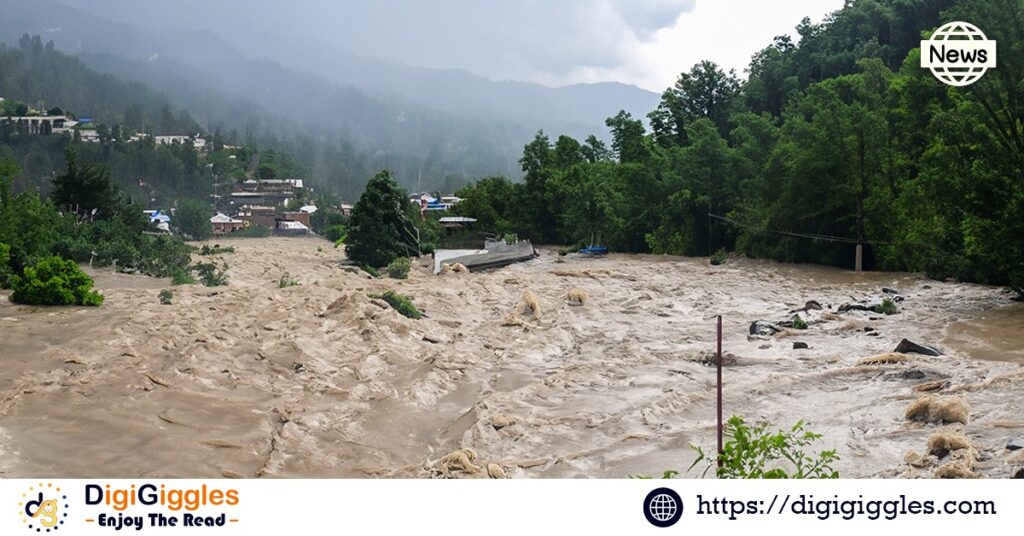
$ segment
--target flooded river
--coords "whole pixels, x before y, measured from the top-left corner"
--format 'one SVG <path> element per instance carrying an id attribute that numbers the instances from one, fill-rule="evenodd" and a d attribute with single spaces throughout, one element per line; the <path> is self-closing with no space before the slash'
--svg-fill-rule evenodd
<path id="1" fill-rule="evenodd" d="M 487 273 L 431 275 L 429 258 L 416 263 L 408 280 L 375 279 L 342 267 L 343 253 L 316 239 L 271 238 L 228 241 L 238 252 L 219 256 L 228 265 L 229 287 L 175 286 L 172 305 L 160 305 L 157 294 L 169 281 L 94 271 L 106 301 L 100 309 L 15 306 L 0 294 L 0 475 L 8 477 L 263 477 L 399 477 L 484 476 L 490 463 L 508 477 L 622 477 L 687 468 L 693 459 L 691 444 L 714 448 L 714 369 L 704 364 L 715 345 L 715 315 L 725 318 L 725 412 L 786 427 L 801 419 L 823 436 L 819 448 L 836 448 L 841 458 L 836 467 L 845 477 L 929 477 L 934 468 L 908 465 L 907 451 L 923 451 L 930 435 L 940 429 L 961 430 L 977 448 L 975 471 L 979 476 L 1007 477 L 1023 462 L 1004 449 L 1007 439 L 1024 435 L 1024 307 L 1001 288 L 931 281 L 914 274 L 863 273 L 742 259 L 714 268 L 704 259 L 618 255 L 597 259 L 564 257 L 543 250 L 540 258 Z M 904 412 L 928 382 L 938 397 L 962 397 L 970 407 L 969 424 L 934 425 L 906 421 Z M 751 321 L 782 319 L 812 299 L 825 309 L 806 313 L 810 326 L 769 336 L 750 336 Z M 886 364 L 858 364 L 862 358 L 891 351 L 902 338 L 939 347 L 945 355 Z M 899 315 L 836 311 L 841 303 L 881 296 L 885 286 L 903 295 Z M 411 321 L 367 295 L 393 289 L 409 296 L 428 317 Z M 524 290 L 540 298 L 539 319 L 514 314 Z M 450 471 L 461 448 L 473 450 L 464 461 L 482 471 Z M 583 306 L 569 306 L 565 294 L 577 286 L 590 297 Z M 278 289 L 278 280 L 286 271 L 302 285 Z"/>

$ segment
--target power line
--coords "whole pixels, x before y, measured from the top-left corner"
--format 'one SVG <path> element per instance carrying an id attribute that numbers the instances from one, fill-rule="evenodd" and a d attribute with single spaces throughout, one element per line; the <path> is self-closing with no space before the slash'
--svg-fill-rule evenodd
<path id="1" fill-rule="evenodd" d="M 805 233 L 770 229 L 765 229 L 742 223 L 724 216 L 708 213 L 708 217 L 717 220 L 742 228 L 758 232 L 800 238 L 805 238 L 830 242 L 849 244 L 891 245 L 914 245 L 931 247 L 931 244 L 927 244 L 919 242 L 891 242 L 867 240 L 859 241 L 855 239 L 851 238 L 837 236 Z"/>

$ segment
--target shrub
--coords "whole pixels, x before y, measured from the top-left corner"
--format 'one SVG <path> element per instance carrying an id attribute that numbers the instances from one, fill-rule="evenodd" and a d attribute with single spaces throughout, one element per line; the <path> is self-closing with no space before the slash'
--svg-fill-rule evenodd
<path id="1" fill-rule="evenodd" d="M 381 299 L 388 303 L 391 307 L 404 316 L 414 319 L 420 319 L 423 315 L 412 303 L 410 299 L 398 293 L 390 290 L 381 294 L 373 294 L 369 297 Z"/>
<path id="2" fill-rule="evenodd" d="M 376 278 L 380 277 L 380 272 L 373 267 L 369 265 L 364 264 L 359 266 L 360 270 L 361 269 L 373 277 Z"/>
<path id="3" fill-rule="evenodd" d="M 228 279 L 226 273 L 227 267 L 226 263 L 220 270 L 214 263 L 197 263 L 191 268 L 198 273 L 200 282 L 205 286 L 209 287 L 224 286 L 228 284 Z"/>
<path id="4" fill-rule="evenodd" d="M 159 300 L 161 304 L 166 305 L 172 305 L 173 294 L 171 290 L 167 289 L 162 289 L 158 295 Z"/>
<path id="5" fill-rule="evenodd" d="M 4 243 L 0 243 L 0 288 L 9 288 L 11 277 L 14 275 L 10 265 L 10 246 Z"/>
<path id="6" fill-rule="evenodd" d="M 292 278 L 288 272 L 283 273 L 278 281 L 278 288 L 285 288 L 295 286 L 299 286 L 300 284 L 296 279 Z"/>
<path id="7" fill-rule="evenodd" d="M 195 284 L 196 282 L 195 278 L 192 275 L 189 270 L 179 268 L 172 272 L 171 276 L 173 285 Z"/>
<path id="8" fill-rule="evenodd" d="M 517 233 L 506 233 L 503 238 L 504 242 L 509 245 L 513 245 L 517 243 L 519 239 Z"/>
<path id="9" fill-rule="evenodd" d="M 325 229 L 324 237 L 336 244 L 340 243 L 344 243 L 348 233 L 346 225 L 339 224 L 337 225 L 333 225 Z"/>
<path id="10" fill-rule="evenodd" d="M 720 248 L 710 256 L 710 264 L 716 266 L 721 265 L 726 263 L 728 259 L 728 254 L 724 248 Z"/>
<path id="11" fill-rule="evenodd" d="M 892 299 L 888 298 L 884 298 L 881 303 L 873 308 L 874 311 L 879 314 L 892 315 L 897 313 L 898 309 L 895 303 Z"/>
<path id="12" fill-rule="evenodd" d="M 702 476 L 714 467 L 718 478 L 772 479 L 779 478 L 811 478 L 828 479 L 839 478 L 839 473 L 832 468 L 832 463 L 839 459 L 835 449 L 822 451 L 815 456 L 805 454 L 804 449 L 823 436 L 806 430 L 803 421 L 799 421 L 787 431 L 770 432 L 771 423 L 763 422 L 752 427 L 748 426 L 742 418 L 733 415 L 727 422 L 725 432 L 728 438 L 723 447 L 723 452 L 716 458 L 709 458 L 700 447 L 691 445 L 698 455 L 689 470 L 703 462 L 706 466 Z M 715 467 L 720 460 L 721 466 Z"/>
<path id="13" fill-rule="evenodd" d="M 34 305 L 77 305 L 98 306 L 103 303 L 103 296 L 93 290 L 93 280 L 79 268 L 75 261 L 65 260 L 55 256 L 42 259 L 30 266 L 25 267 L 22 274 L 13 276 L 11 286 L 14 291 L 10 298 L 12 302 Z"/>
<path id="14" fill-rule="evenodd" d="M 223 247 L 216 243 L 212 248 L 208 245 L 203 245 L 199 251 L 199 255 L 207 256 L 212 255 L 225 254 L 230 253 L 234 253 L 235 251 L 234 247 L 230 246 Z"/>
<path id="15" fill-rule="evenodd" d="M 390 278 L 397 279 L 407 279 L 411 266 L 411 262 L 409 258 L 400 256 L 387 265 L 387 271 Z"/>
<path id="16" fill-rule="evenodd" d="M 792 328 L 800 330 L 804 330 L 808 328 L 807 322 L 799 315 L 794 315 L 793 319 L 793 323 Z"/>

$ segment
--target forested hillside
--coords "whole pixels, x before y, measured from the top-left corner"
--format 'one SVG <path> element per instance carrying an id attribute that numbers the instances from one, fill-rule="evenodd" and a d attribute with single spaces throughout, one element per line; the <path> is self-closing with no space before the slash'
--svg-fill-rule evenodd
<path id="1" fill-rule="evenodd" d="M 650 114 L 650 131 L 640 119 L 623 112 L 607 121 L 614 141 L 610 148 L 591 137 L 583 143 L 564 135 L 553 140 L 541 132 L 525 149 L 521 161 L 526 181 L 519 185 L 501 178 L 487 179 L 461 191 L 461 211 L 497 231 L 518 232 L 543 243 L 575 243 L 596 238 L 617 250 L 705 256 L 721 248 L 750 255 L 795 262 L 813 262 L 853 268 L 855 242 L 866 243 L 866 267 L 889 270 L 925 270 L 935 276 L 1024 287 L 1024 113 L 1020 100 L 1024 75 L 1024 3 L 1020 0 L 945 1 L 861 0 L 852 2 L 819 25 L 800 24 L 800 42 L 783 36 L 754 56 L 746 82 L 706 61 L 683 73 Z M 921 34 L 951 20 L 971 21 L 999 43 L 999 67 L 968 88 L 946 87 L 918 65 Z"/>

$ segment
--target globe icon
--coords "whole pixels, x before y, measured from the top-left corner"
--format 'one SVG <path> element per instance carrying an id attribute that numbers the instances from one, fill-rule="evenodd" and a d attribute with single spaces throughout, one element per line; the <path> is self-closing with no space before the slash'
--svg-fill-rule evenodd
<path id="1" fill-rule="evenodd" d="M 658 521 L 663 522 L 669 521 L 677 512 L 678 506 L 674 498 L 666 494 L 658 494 L 650 500 L 648 508 L 651 516 Z"/>
<path id="2" fill-rule="evenodd" d="M 931 66 L 930 70 L 939 80 L 947 84 L 960 87 L 969 85 L 980 79 L 987 72 L 987 67 L 969 66 L 948 67 L 944 66 Z M 972 24 L 960 21 L 945 24 L 938 28 L 931 37 L 930 41 L 935 42 L 965 40 L 976 40 L 983 41 L 987 40 L 985 34 L 977 27 Z"/>

